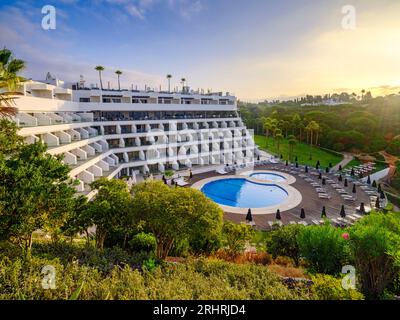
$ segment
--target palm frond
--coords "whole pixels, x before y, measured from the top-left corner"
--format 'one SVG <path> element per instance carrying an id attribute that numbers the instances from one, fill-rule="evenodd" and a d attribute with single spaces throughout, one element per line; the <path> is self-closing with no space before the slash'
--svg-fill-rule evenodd
<path id="1" fill-rule="evenodd" d="M 17 113 L 17 109 L 15 106 L 14 97 L 10 96 L 9 97 L 7 92 L 7 94 L 2 93 L 1 95 L 0 93 L 0 119 L 14 117 Z"/>

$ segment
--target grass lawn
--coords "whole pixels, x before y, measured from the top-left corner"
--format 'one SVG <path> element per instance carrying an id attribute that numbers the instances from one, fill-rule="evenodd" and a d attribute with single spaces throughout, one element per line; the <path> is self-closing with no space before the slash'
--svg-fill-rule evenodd
<path id="1" fill-rule="evenodd" d="M 315 166 L 318 160 L 319 160 L 322 167 L 327 167 L 331 162 L 333 166 L 341 161 L 343 157 L 315 147 L 311 148 L 308 144 L 298 142 L 293 151 L 293 162 L 296 156 L 297 156 L 299 164 Z M 285 160 L 289 159 L 289 147 L 287 139 L 282 140 L 280 146 L 280 150 L 278 151 L 275 143 L 272 138 L 268 138 L 267 144 L 265 136 L 261 136 L 255 135 L 255 142 L 261 149 L 266 151 L 272 154 L 280 156 L 282 153 L 284 161 Z M 310 155 L 310 151 L 311 149 L 312 159 L 309 159 Z"/>

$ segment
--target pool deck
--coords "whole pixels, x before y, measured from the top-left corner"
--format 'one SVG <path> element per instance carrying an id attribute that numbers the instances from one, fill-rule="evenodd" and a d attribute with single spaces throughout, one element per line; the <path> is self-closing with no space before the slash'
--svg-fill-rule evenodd
<path id="1" fill-rule="evenodd" d="M 321 220 L 322 207 L 325 205 L 328 219 L 332 219 L 340 217 L 341 206 L 344 205 L 347 213 L 354 212 L 356 207 L 362 202 L 368 207 L 371 201 L 368 194 L 362 190 L 357 186 L 356 201 L 345 201 L 333 187 L 328 183 L 323 186 L 332 197 L 329 199 L 321 199 L 313 186 L 295 174 L 296 180 L 291 186 L 295 188 L 301 192 L 302 198 L 300 204 L 293 208 L 285 211 L 281 211 L 281 223 L 288 224 L 293 221 L 294 222 L 304 221 L 312 225 L 312 220 Z M 262 230 L 267 230 L 271 229 L 269 222 L 276 222 L 275 214 L 253 214 L 253 219 L 255 229 Z M 190 181 L 190 186 L 201 180 L 213 177 L 224 177 L 213 170 L 212 172 L 206 172 L 194 175 Z M 225 219 L 238 223 L 245 222 L 246 215 L 225 211 Z M 271 170 L 278 171 L 282 168 L 288 168 L 283 164 L 268 164 L 255 167 L 254 170 Z M 347 189 L 343 186 L 343 182 L 337 182 L 352 196 L 353 183 L 349 182 Z M 322 173 L 323 176 L 326 176 L 336 182 L 338 178 L 331 174 Z M 300 219 L 300 214 L 301 208 L 304 208 L 306 217 L 305 219 Z M 322 181 L 315 177 L 311 176 L 310 173 L 308 175 L 314 178 L 315 181 Z"/>

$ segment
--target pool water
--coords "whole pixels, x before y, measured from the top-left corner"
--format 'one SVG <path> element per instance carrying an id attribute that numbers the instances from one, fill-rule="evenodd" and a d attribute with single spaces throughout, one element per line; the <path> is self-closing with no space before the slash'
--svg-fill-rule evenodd
<path id="1" fill-rule="evenodd" d="M 270 173 L 257 172 L 250 175 L 250 177 L 261 180 L 265 180 L 277 182 L 282 182 L 286 181 L 286 178 L 278 174 Z"/>
<path id="2" fill-rule="evenodd" d="M 204 185 L 201 190 L 204 194 L 218 204 L 241 208 L 258 208 L 272 206 L 276 205 L 284 201 L 288 197 L 288 193 L 282 188 L 276 185 L 269 185 L 252 182 L 241 178 L 236 179 L 223 179 L 210 182 Z"/>

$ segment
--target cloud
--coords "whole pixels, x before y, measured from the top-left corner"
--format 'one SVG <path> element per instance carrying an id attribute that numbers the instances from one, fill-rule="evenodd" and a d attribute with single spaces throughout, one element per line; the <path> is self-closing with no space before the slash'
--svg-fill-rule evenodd
<path id="1" fill-rule="evenodd" d="M 40 80 L 44 78 L 47 71 L 62 80 L 73 82 L 77 82 L 80 75 L 84 75 L 88 85 L 98 83 L 97 74 L 94 70 L 96 62 L 92 61 L 84 61 L 79 59 L 75 56 L 69 55 L 68 51 L 74 52 L 75 44 L 73 41 L 74 37 L 74 31 L 66 26 L 64 30 L 58 27 L 56 31 L 49 32 L 42 30 L 37 17 L 29 17 L 25 15 L 23 10 L 15 7 L 6 7 L 0 13 L 0 44 L 12 50 L 15 56 L 26 61 L 27 67 L 23 73 L 24 77 Z M 145 84 L 152 87 L 156 87 L 165 82 L 162 76 L 142 72 L 135 70 L 129 70 L 123 69 L 123 75 L 120 82 L 127 88 L 132 84 L 143 88 Z M 115 74 L 115 70 L 120 69 L 115 66 L 105 64 L 104 81 L 105 85 L 109 80 L 112 87 L 116 88 L 117 82 Z M 52 32 L 58 32 L 55 37 Z"/>
<path id="2" fill-rule="evenodd" d="M 140 9 L 134 5 L 133 4 L 129 4 L 125 6 L 126 11 L 132 16 L 143 20 L 145 19 L 144 14 L 142 9 Z"/>
<path id="3" fill-rule="evenodd" d="M 189 0 L 168 0 L 168 5 L 172 11 L 176 12 L 179 15 L 187 20 L 190 20 L 192 16 L 199 13 L 204 10 L 204 6 L 202 2 L 203 1 L 197 0 L 193 1 Z"/>

